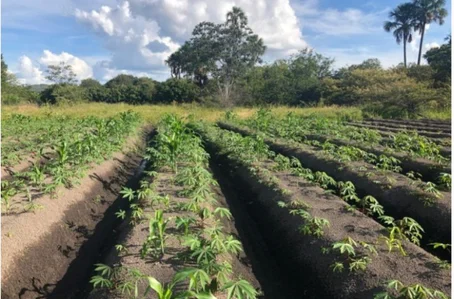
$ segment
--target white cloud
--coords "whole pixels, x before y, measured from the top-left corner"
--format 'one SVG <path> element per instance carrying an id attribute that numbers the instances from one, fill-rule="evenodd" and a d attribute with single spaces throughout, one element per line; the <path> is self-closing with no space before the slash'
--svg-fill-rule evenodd
<path id="1" fill-rule="evenodd" d="M 324 35 L 331 35 L 335 36 L 344 35 L 355 35 L 372 33 L 381 31 L 384 16 L 390 10 L 387 8 L 373 12 L 365 12 L 362 10 L 355 8 L 346 8 L 345 10 L 331 9 L 319 9 L 318 0 L 309 0 L 301 3 L 300 1 L 292 1 L 292 6 L 300 18 L 304 19 L 303 27 Z"/>
<path id="2" fill-rule="evenodd" d="M 426 51 L 431 49 L 434 48 L 439 48 L 440 46 L 439 44 L 435 42 L 430 42 L 432 43 L 426 43 L 424 46 L 424 48 Z"/>
<path id="3" fill-rule="evenodd" d="M 190 36 L 194 27 L 200 22 L 205 21 L 220 23 L 225 21 L 225 16 L 230 9 L 234 6 L 241 7 L 245 12 L 248 18 L 249 26 L 260 36 L 271 51 L 281 50 L 285 51 L 304 48 L 308 45 L 303 39 L 298 18 L 295 13 L 288 0 L 221 0 L 217 1 L 205 0 L 131 0 L 131 9 L 133 13 L 143 16 L 149 20 L 156 21 L 159 25 L 163 34 L 167 35 L 174 36 L 177 41 L 182 42 Z"/>
<path id="4" fill-rule="evenodd" d="M 126 69 L 134 71 L 141 71 L 159 69 L 164 67 L 164 61 L 170 54 L 178 49 L 179 44 L 175 42 L 169 36 L 159 36 L 160 27 L 156 22 L 147 20 L 143 17 L 132 14 L 129 6 L 129 2 L 123 2 L 122 4 L 115 7 L 102 6 L 98 11 L 94 10 L 90 12 L 79 10 L 77 9 L 75 13 L 77 20 L 88 25 L 93 30 L 104 40 L 105 47 L 112 53 L 112 57 L 108 60 L 102 62 L 102 66 L 113 70 L 118 69 Z"/>
<path id="5" fill-rule="evenodd" d="M 18 69 L 18 73 L 16 74 L 20 83 L 23 84 L 38 84 L 45 83 L 46 81 L 45 77 L 40 69 L 34 65 L 31 59 L 27 56 L 21 56 L 19 59 Z"/>
<path id="6" fill-rule="evenodd" d="M 93 76 L 92 68 L 83 60 L 68 53 L 64 52 L 60 54 L 55 54 L 48 50 L 44 50 L 43 55 L 39 60 L 40 63 L 45 66 L 59 64 L 60 62 L 64 62 L 72 67 L 72 71 L 76 74 L 78 80 L 82 80 Z"/>
<path id="7" fill-rule="evenodd" d="M 238 6 L 244 9 L 248 17 L 250 27 L 263 38 L 268 48 L 267 54 L 269 58 L 282 57 L 308 46 L 303 39 L 298 20 L 288 0 L 260 0 L 256 1 L 244 0 L 231 1 L 227 0 L 220 1 L 200 0 L 195 1 L 185 0 L 133 0 L 123 2 L 115 7 L 111 6 L 103 6 L 97 10 L 87 11 L 76 9 L 75 14 L 77 20 L 89 26 L 103 41 L 105 46 L 112 54 L 111 59 L 99 62 L 95 76 L 100 79 L 122 70 L 129 70 L 133 72 L 149 72 L 153 76 L 163 76 L 168 77 L 168 72 L 164 62 L 169 55 L 178 49 L 181 44 L 190 37 L 193 29 L 197 24 L 203 21 L 208 21 L 219 23 L 224 21 L 226 13 L 234 6 Z M 101 68 L 107 69 L 102 72 Z"/>
<path id="8" fill-rule="evenodd" d="M 93 76 L 92 68 L 83 60 L 75 56 L 65 52 L 58 54 L 53 53 L 48 50 L 44 50 L 43 55 L 39 58 L 37 63 L 35 63 L 27 56 L 20 56 L 16 74 L 19 81 L 23 84 L 36 84 L 49 83 L 45 77 L 45 70 L 48 65 L 54 65 L 63 62 L 71 66 L 73 71 L 76 75 L 78 80 L 82 80 Z"/>

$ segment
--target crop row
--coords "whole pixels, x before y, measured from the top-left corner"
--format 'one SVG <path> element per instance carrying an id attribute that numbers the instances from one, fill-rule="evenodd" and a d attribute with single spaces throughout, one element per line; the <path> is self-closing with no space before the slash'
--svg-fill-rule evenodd
<path id="1" fill-rule="evenodd" d="M 383 170 L 391 170 L 395 172 L 406 174 L 409 178 L 421 179 L 438 183 L 441 188 L 450 190 L 450 186 L 451 170 L 443 157 L 439 156 L 436 150 L 431 150 L 428 143 L 423 152 L 433 157 L 437 157 L 437 161 L 420 158 L 401 152 L 397 152 L 390 147 L 386 147 L 379 145 L 370 145 L 366 142 L 354 142 L 330 136 L 326 136 L 322 134 L 306 134 L 304 128 L 308 122 L 301 122 L 299 118 L 295 119 L 290 115 L 284 119 L 277 119 L 266 113 L 259 113 L 255 118 L 245 121 L 236 121 L 236 123 L 241 123 L 265 133 L 272 137 L 281 137 L 312 146 L 324 151 L 339 160 L 345 162 L 361 160 L 374 165 L 375 168 Z M 399 134 L 395 140 L 395 144 L 399 144 L 401 148 L 406 147 L 411 154 L 410 142 L 407 138 L 407 145 L 402 144 L 405 142 L 403 134 Z M 412 141 L 421 149 L 425 144 L 419 140 Z M 366 135 L 364 139 L 373 139 L 374 134 L 367 137 Z"/>
<path id="2" fill-rule="evenodd" d="M 399 128 L 395 128 L 388 126 L 378 125 L 366 123 L 358 123 L 354 122 L 356 123 L 348 123 L 349 126 L 353 126 L 358 127 L 372 129 L 376 130 L 380 132 L 384 131 L 385 132 L 398 132 L 407 131 L 406 129 Z M 450 138 L 451 134 L 450 133 L 442 132 L 438 132 L 438 130 L 433 131 L 425 130 L 411 130 L 409 129 L 408 131 L 417 131 L 417 134 L 431 138 L 437 139 Z"/>
<path id="3" fill-rule="evenodd" d="M 9 117 L 2 120 L 2 166 L 12 167 L 24 159 L 36 157 L 39 158 L 39 154 L 44 154 L 63 142 L 69 142 L 80 137 L 80 136 L 90 134 L 100 123 L 101 119 L 94 117 L 74 118 L 63 116 L 35 117 L 27 116 L 19 114 L 14 114 Z"/>
<path id="4" fill-rule="evenodd" d="M 51 148 L 44 142 L 41 147 L 37 147 L 38 157 L 31 166 L 20 171 L 14 172 L 10 178 L 2 180 L 2 208 L 5 213 L 20 212 L 19 208 L 14 204 L 22 204 L 25 211 L 33 211 L 42 207 L 35 203 L 32 199 L 43 194 L 50 194 L 56 198 L 59 186 L 72 187 L 81 178 L 92 163 L 99 163 L 105 160 L 112 154 L 122 148 L 127 138 L 135 132 L 140 122 L 138 114 L 131 112 L 124 112 L 115 117 L 104 119 L 90 118 L 77 121 L 85 129 L 77 133 L 62 134 L 60 140 L 55 140 Z M 65 125 L 71 126 L 71 122 Z"/>
<path id="5" fill-rule="evenodd" d="M 372 121 L 363 121 L 360 123 L 365 124 L 380 126 L 383 126 L 393 128 L 397 128 L 403 130 L 408 130 L 425 131 L 434 132 L 451 133 L 451 127 L 450 125 L 428 124 L 416 124 L 396 123 L 383 121 L 379 121 L 376 120 Z"/>
<path id="6" fill-rule="evenodd" d="M 141 187 L 137 190 L 124 188 L 121 192 L 130 203 L 129 213 L 123 210 L 117 211 L 117 216 L 125 220 L 127 233 L 124 241 L 116 246 L 113 255 L 120 259 L 121 264 L 97 264 L 91 282 L 95 288 L 90 297 L 97 298 L 100 292 L 112 292 L 123 298 L 149 296 L 151 291 L 158 298 L 215 298 L 219 296 L 226 298 L 256 298 L 258 293 L 254 287 L 246 278 L 238 276 L 238 265 L 235 260 L 242 250 L 241 242 L 230 233 L 229 222 L 232 216 L 221 196 L 217 193 L 217 184 L 208 168 L 208 156 L 202 146 L 201 141 L 179 118 L 170 115 L 163 118 L 158 127 L 158 131 L 151 145 L 147 150 L 147 158 L 151 164 L 146 177 L 140 183 Z M 133 269 L 127 264 L 135 264 Z"/>
<path id="7" fill-rule="evenodd" d="M 437 263 L 435 258 L 410 242 L 418 243 L 423 229 L 413 219 L 406 217 L 396 220 L 384 214 L 385 210 L 371 195 L 359 198 L 352 183 L 347 181 L 336 181 L 325 173 L 312 171 L 302 167 L 299 161 L 307 161 L 297 156 L 291 159 L 273 152 L 268 147 L 269 142 L 260 136 L 244 134 L 244 137 L 229 130 L 224 130 L 209 126 L 197 125 L 198 130 L 214 150 L 214 154 L 225 157 L 227 161 L 226 167 L 233 171 L 232 176 L 247 183 L 258 196 L 250 200 L 256 202 L 264 221 L 265 230 L 269 232 L 269 241 L 279 247 L 279 258 L 299 277 L 307 277 L 306 285 L 308 292 L 324 298 L 369 298 L 373 296 L 377 298 L 407 298 L 405 292 L 409 290 L 418 294 L 425 292 L 435 298 L 448 298 L 435 288 L 449 294 L 446 287 L 449 277 L 448 271 L 444 270 L 446 263 L 438 262 L 441 268 L 434 270 L 428 265 Z M 370 213 L 377 215 L 389 225 L 387 230 L 366 215 Z M 339 197 L 328 193 L 324 190 L 332 189 Z M 436 274 L 419 277 L 422 272 Z M 356 207 L 347 203 L 355 202 Z"/>
<path id="8" fill-rule="evenodd" d="M 343 181 L 350 181 L 354 183 L 358 192 L 364 196 L 369 195 L 374 196 L 390 215 L 396 218 L 411 217 L 420 223 L 426 232 L 425 244 L 436 242 L 450 243 L 451 229 L 450 223 L 451 211 L 450 194 L 432 190 L 432 184 L 417 184 L 405 176 L 389 171 L 384 171 L 375 169 L 366 163 L 356 161 L 350 162 L 342 162 L 312 147 L 277 138 L 272 139 L 264 137 L 265 142 L 274 151 L 289 156 L 295 156 L 306 168 L 325 172 L 336 180 Z M 221 122 L 220 127 L 240 133 L 246 136 L 257 136 L 252 130 Z"/>
<path id="9" fill-rule="evenodd" d="M 238 120 L 234 114 L 226 114 L 226 120 L 233 121 L 258 129 L 265 130 L 277 136 L 286 137 L 287 135 L 304 140 L 306 136 L 321 135 L 331 139 L 337 139 L 352 142 L 373 147 L 380 145 L 389 150 L 395 152 L 402 152 L 403 155 L 428 159 L 441 163 L 448 163 L 448 160 L 440 154 L 442 148 L 434 142 L 426 137 L 415 134 L 402 132 L 384 137 L 377 131 L 365 128 L 358 128 L 345 125 L 342 122 L 326 118 L 313 116 L 307 117 L 300 117 L 294 114 L 290 113 L 284 118 L 280 118 L 273 116 L 269 110 L 260 109 L 254 117 L 243 121 Z"/>

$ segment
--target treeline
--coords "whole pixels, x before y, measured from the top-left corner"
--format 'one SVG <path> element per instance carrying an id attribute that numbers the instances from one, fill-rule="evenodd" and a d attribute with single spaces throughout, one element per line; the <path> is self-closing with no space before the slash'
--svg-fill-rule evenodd
<path id="1" fill-rule="evenodd" d="M 262 64 L 261 58 L 266 48 L 261 38 L 249 28 L 247 18 L 240 8 L 235 7 L 227 14 L 225 23 L 218 24 L 203 22 L 195 27 L 191 38 L 165 61 L 170 68 L 171 78 L 163 82 L 122 74 L 103 84 L 93 79 L 86 79 L 77 84 L 76 76 L 67 64 L 49 65 L 46 78 L 54 84 L 38 94 L 26 95 L 27 100 L 31 98 L 38 103 L 58 104 L 85 101 L 116 103 L 146 104 L 195 102 L 205 105 L 229 106 L 236 105 L 283 105 L 304 106 L 327 105 L 349 105 L 362 106 L 363 110 L 388 117 L 414 117 L 429 109 L 445 109 L 450 107 L 451 91 L 451 39 L 449 35 L 442 47 L 429 50 L 424 56 L 429 65 L 403 64 L 385 70 L 377 59 L 369 59 L 359 64 L 337 69 L 333 67 L 334 60 L 308 49 L 304 49 L 288 58 L 278 60 L 270 64 Z M 2 103 L 8 103 L 6 100 L 23 96 L 5 97 L 2 87 Z M 23 87 L 16 87 L 22 92 L 31 92 Z M 4 79 L 4 73 L 2 68 L 2 86 Z M 12 76 L 5 72 L 5 77 Z"/>

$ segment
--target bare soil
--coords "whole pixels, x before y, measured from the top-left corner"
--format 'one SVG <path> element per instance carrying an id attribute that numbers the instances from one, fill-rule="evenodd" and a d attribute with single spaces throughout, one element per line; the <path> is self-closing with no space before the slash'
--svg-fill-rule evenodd
<path id="1" fill-rule="evenodd" d="M 365 124 L 377 126 L 383 126 L 393 128 L 397 128 L 403 130 L 412 130 L 423 131 L 434 132 L 447 133 L 451 133 L 451 127 L 449 126 L 440 125 L 424 124 L 415 124 L 391 123 L 383 121 L 363 121 L 360 123 Z"/>
<path id="2" fill-rule="evenodd" d="M 360 127 L 372 129 L 380 131 L 391 132 L 401 132 L 406 130 L 381 126 L 369 125 L 370 124 L 352 123 L 348 123 L 349 125 L 357 127 Z M 451 138 L 451 134 L 449 133 L 438 133 L 423 131 L 418 131 L 418 134 L 424 136 L 436 139 Z"/>
<path id="3" fill-rule="evenodd" d="M 321 249 L 331 247 L 333 242 L 342 240 L 348 236 L 358 241 L 363 241 L 373 244 L 386 231 L 383 226 L 359 212 L 346 212 L 347 204 L 339 198 L 324 191 L 324 190 L 286 172 L 273 172 L 279 180 L 278 186 L 267 184 L 268 179 L 259 172 L 257 176 L 249 172 L 249 168 L 225 156 L 215 157 L 222 162 L 222 169 L 233 170 L 229 175 L 230 179 L 253 195 L 248 197 L 246 204 L 247 217 L 253 219 L 259 228 L 265 243 L 272 251 L 273 257 L 281 269 L 292 275 L 287 281 L 288 286 L 299 291 L 299 296 L 287 298 L 372 298 L 374 294 L 383 291 L 383 282 L 390 279 L 397 279 L 406 284 L 421 283 L 449 294 L 451 290 L 450 271 L 438 269 L 434 262 L 436 258 L 412 243 L 404 243 L 408 256 L 403 258 L 398 252 L 390 252 L 383 246 L 376 244 L 378 255 L 371 256 L 372 260 L 365 271 L 350 272 L 346 268 L 343 273 L 333 273 L 331 266 L 335 261 L 343 261 L 343 257 L 336 253 L 322 254 Z M 309 211 L 312 215 L 328 219 L 331 224 L 320 238 L 302 234 L 298 229 L 304 222 L 300 217 L 290 215 L 288 210 L 278 206 L 277 201 L 289 202 L 301 200 L 310 205 Z M 271 171 L 271 163 L 258 165 Z M 282 189 L 289 191 L 290 195 L 282 195 Z M 217 155 L 215 150 L 209 152 L 213 156 Z"/>
<path id="4" fill-rule="evenodd" d="M 2 216 L 2 297 L 7 298 L 70 298 L 64 294 L 69 293 L 78 287 L 79 279 L 82 279 L 87 266 L 91 266 L 93 255 L 102 245 L 111 228 L 113 211 L 118 204 L 116 200 L 120 187 L 124 185 L 137 168 L 141 159 L 135 152 L 125 154 L 119 153 L 114 154 L 112 159 L 92 168 L 81 181 L 79 186 L 69 189 L 61 188 L 58 199 L 53 199 L 46 195 L 34 200 L 45 208 L 32 213 L 6 215 Z"/>
<path id="5" fill-rule="evenodd" d="M 424 119 L 413 120 L 393 119 L 378 119 L 366 118 L 365 121 L 377 121 L 389 123 L 404 124 L 413 124 L 426 125 L 424 124 L 432 125 L 436 126 L 434 125 L 449 127 L 451 126 L 451 120 L 444 120 Z"/>

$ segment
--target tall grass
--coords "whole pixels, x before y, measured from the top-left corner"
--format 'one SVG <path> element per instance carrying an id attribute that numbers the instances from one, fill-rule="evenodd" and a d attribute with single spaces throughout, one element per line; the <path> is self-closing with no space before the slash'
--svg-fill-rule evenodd
<path id="1" fill-rule="evenodd" d="M 204 120 L 213 122 L 223 117 L 226 111 L 231 110 L 237 114 L 240 118 L 246 118 L 252 116 L 259 108 L 249 108 L 237 107 L 232 109 L 212 108 L 205 107 L 195 104 L 169 105 L 132 105 L 120 103 L 116 104 L 98 103 L 80 103 L 82 104 L 55 106 L 40 106 L 30 104 L 24 105 L 8 106 L 2 105 L 2 117 L 6 118 L 15 113 L 33 116 L 44 117 L 52 115 L 62 115 L 74 117 L 94 116 L 103 117 L 111 116 L 123 111 L 132 110 L 139 113 L 146 122 L 154 124 L 166 113 L 173 113 L 185 117 L 192 115 L 196 119 Z M 340 117 L 352 119 L 361 119 L 361 113 L 358 108 L 342 107 L 328 107 L 298 108 L 282 106 L 274 106 L 269 107 L 275 115 L 283 116 L 292 111 L 300 116 L 314 114 L 336 118 Z"/>

